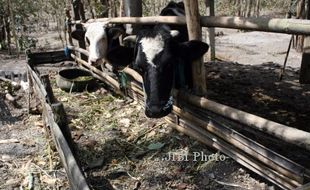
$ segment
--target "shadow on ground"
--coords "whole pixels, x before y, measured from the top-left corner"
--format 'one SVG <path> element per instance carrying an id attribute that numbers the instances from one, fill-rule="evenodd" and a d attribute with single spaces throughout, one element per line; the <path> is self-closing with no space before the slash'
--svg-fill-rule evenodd
<path id="1" fill-rule="evenodd" d="M 279 81 L 280 66 L 273 63 L 266 63 L 259 65 L 252 66 L 229 62 L 206 62 L 208 98 L 218 102 L 265 118 L 274 121 L 293 127 L 310 132 L 310 116 L 310 85 L 302 85 L 298 83 L 299 74 L 299 70 L 288 67 L 282 81 Z"/>

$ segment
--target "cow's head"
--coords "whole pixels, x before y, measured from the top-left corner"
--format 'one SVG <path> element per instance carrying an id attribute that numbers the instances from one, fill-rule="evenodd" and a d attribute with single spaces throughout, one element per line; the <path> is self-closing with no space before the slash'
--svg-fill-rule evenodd
<path id="1" fill-rule="evenodd" d="M 101 59 L 106 59 L 107 54 L 109 50 L 119 45 L 118 37 L 122 34 L 124 33 L 124 28 L 123 28 L 119 26 L 108 26 L 108 23 L 100 22 L 95 22 L 86 25 L 85 24 L 83 29 L 78 29 L 72 32 L 71 35 L 74 38 L 81 41 L 85 39 L 89 46 L 89 63 L 93 63 L 96 64 Z"/>
<path id="2" fill-rule="evenodd" d="M 190 65 L 192 61 L 201 57 L 208 49 L 208 45 L 200 41 L 196 41 L 180 42 L 176 40 L 178 33 L 179 32 L 171 30 L 167 25 L 158 25 L 152 29 L 142 30 L 137 34 L 134 62 L 134 68 L 138 70 L 142 74 L 145 96 L 145 115 L 152 118 L 157 118 L 165 116 L 171 112 L 172 106 L 172 101 L 171 92 L 174 80 L 175 66 L 179 64 Z M 113 56 L 113 52 L 108 56 Z"/>

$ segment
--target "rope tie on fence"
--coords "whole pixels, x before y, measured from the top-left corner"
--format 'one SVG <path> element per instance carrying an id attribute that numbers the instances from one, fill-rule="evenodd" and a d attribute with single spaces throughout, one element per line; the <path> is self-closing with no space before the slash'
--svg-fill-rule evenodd
<path id="1" fill-rule="evenodd" d="M 127 90 L 128 78 L 126 73 L 122 71 L 118 72 L 118 79 L 120 86 L 121 90 L 123 91 L 126 96 L 127 96 Z"/>
<path id="2" fill-rule="evenodd" d="M 70 57 L 71 52 L 69 48 L 68 47 L 67 45 L 64 49 L 64 53 L 66 57 Z"/>

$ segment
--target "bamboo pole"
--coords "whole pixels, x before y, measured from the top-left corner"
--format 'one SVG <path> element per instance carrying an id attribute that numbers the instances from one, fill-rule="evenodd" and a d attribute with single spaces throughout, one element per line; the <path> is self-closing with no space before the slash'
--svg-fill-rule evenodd
<path id="1" fill-rule="evenodd" d="M 167 24 L 173 24 L 182 25 L 186 24 L 186 20 L 185 17 L 169 16 L 152 16 L 148 17 L 126 17 L 106 18 L 90 19 L 85 23 L 102 22 L 106 22 L 118 24 L 151 24 L 149 25 L 156 24 L 160 24 L 158 23 Z M 85 21 L 77 20 L 75 21 L 71 21 L 71 24 L 80 24 L 84 22 Z"/>
<path id="2" fill-rule="evenodd" d="M 227 16 L 200 16 L 200 22 L 202 27 L 212 27 L 229 28 L 236 29 L 249 30 L 269 32 L 280 33 L 293 34 L 310 35 L 310 20 L 290 19 L 266 18 L 250 18 Z M 132 24 L 160 24 L 158 23 L 167 24 L 175 24 L 179 25 L 186 24 L 186 20 L 185 17 L 169 16 L 154 16 L 150 17 L 125 17 L 111 18 L 91 19 L 87 21 L 87 23 L 98 22 L 105 22 L 123 24 L 127 23 Z M 71 24 L 78 24 L 83 22 L 79 20 L 77 21 L 71 21 Z"/>
<path id="3" fill-rule="evenodd" d="M 206 109 L 230 119 L 246 125 L 253 128 L 264 132 L 274 136 L 284 141 L 298 146 L 307 150 L 310 150 L 310 133 L 297 129 L 272 121 L 263 118 L 228 106 L 224 105 L 202 97 L 200 97 L 183 92 L 180 93 L 179 91 L 175 90 L 173 95 L 181 100 L 186 101 L 196 106 Z"/>
<path id="4" fill-rule="evenodd" d="M 233 146 L 228 144 L 219 138 L 196 126 L 198 125 L 195 122 L 181 121 L 179 125 L 175 124 L 172 120 L 166 117 L 166 121 L 172 125 L 172 127 L 181 132 L 196 139 L 205 144 L 218 150 L 219 150 L 228 156 L 232 158 L 240 164 L 244 166 L 270 181 L 284 189 L 291 189 L 295 187 L 300 185 L 299 183 L 284 176 L 258 162 L 246 154 L 242 151 L 237 149 Z"/>
<path id="5" fill-rule="evenodd" d="M 188 112 L 186 112 L 177 107 L 173 107 L 173 111 L 180 116 L 189 120 L 197 123 L 199 127 L 206 129 L 209 132 L 223 139 L 230 144 L 255 158 L 261 162 L 267 165 L 271 168 L 280 173 L 300 183 L 303 183 L 303 176 L 309 175 L 305 169 L 305 168 L 282 156 L 269 149 L 250 139 L 244 136 L 238 132 L 215 121 L 216 120 L 202 118 L 195 116 L 190 112 L 197 111 L 195 110 L 191 110 Z"/>

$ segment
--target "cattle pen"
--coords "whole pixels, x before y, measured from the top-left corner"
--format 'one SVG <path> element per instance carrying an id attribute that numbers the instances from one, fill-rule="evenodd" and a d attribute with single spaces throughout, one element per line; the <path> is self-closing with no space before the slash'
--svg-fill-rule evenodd
<path id="1" fill-rule="evenodd" d="M 207 85 L 204 77 L 204 67 L 203 62 L 199 61 L 194 64 L 194 75 L 195 95 L 188 92 L 173 89 L 172 93 L 176 102 L 173 107 L 173 113 L 164 118 L 175 129 L 225 154 L 250 170 L 263 177 L 283 189 L 309 189 L 310 169 L 297 163 L 266 147 L 238 132 L 234 127 L 245 128 L 249 131 L 260 136 L 268 135 L 307 151 L 310 151 L 310 133 L 268 120 L 258 116 L 215 102 L 204 97 Z M 115 75 L 109 69 L 101 70 L 89 64 L 84 60 L 90 55 L 83 44 L 79 44 L 80 48 L 71 45 L 66 48 L 65 53 L 69 53 L 70 59 L 66 55 L 53 52 L 44 56 L 53 58 L 40 61 L 42 54 L 28 53 L 28 78 L 31 83 L 43 106 L 44 121 L 51 130 L 68 177 L 72 189 L 90 189 L 74 157 L 74 151 L 70 148 L 71 136 L 66 127 L 59 118 L 63 111 L 62 105 L 53 96 L 49 82 L 48 76 L 39 74 L 35 68 L 36 64 L 55 62 L 65 59 L 75 60 L 78 66 L 91 72 L 94 77 L 110 86 L 114 92 L 123 96 L 128 96 L 142 104 L 144 100 L 144 93 L 142 88 L 143 80 L 140 74 L 127 66 L 122 72 L 128 76 L 129 80 L 128 85 L 124 91 Z M 157 23 L 183 25 L 187 24 L 193 40 L 199 38 L 201 27 L 216 27 L 293 34 L 310 35 L 310 20 L 250 18 L 207 16 L 198 17 L 198 6 L 197 1 L 185 0 L 185 8 L 187 12 L 193 12 L 197 14 L 188 14 L 184 17 L 177 16 L 173 17 L 132 17 L 106 18 L 83 20 L 67 20 L 68 28 L 82 23 L 101 22 L 108 22 L 112 24 L 159 24 Z M 309 64 L 307 51 L 303 56 L 302 68 L 308 68 L 303 64 Z"/>

